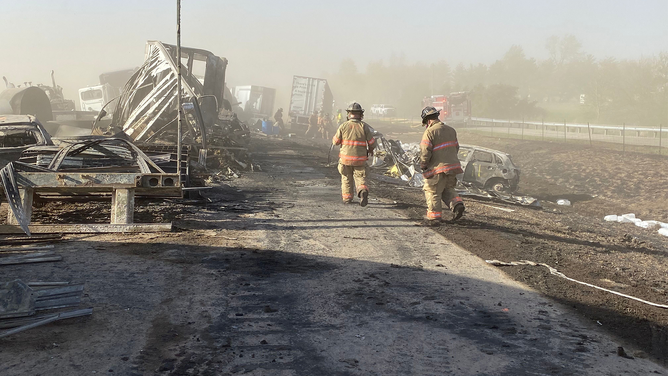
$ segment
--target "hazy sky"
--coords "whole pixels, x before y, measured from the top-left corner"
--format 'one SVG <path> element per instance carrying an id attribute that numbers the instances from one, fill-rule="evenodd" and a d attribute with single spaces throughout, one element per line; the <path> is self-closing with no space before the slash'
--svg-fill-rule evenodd
<path id="1" fill-rule="evenodd" d="M 255 84 L 279 88 L 279 97 L 283 102 L 293 74 L 319 76 L 336 70 L 342 58 L 353 58 L 362 71 L 370 61 L 390 58 L 393 54 L 403 54 L 409 62 L 446 60 L 454 66 L 459 63 L 490 63 L 499 58 L 513 44 L 521 45 L 529 57 L 546 58 L 545 41 L 551 35 L 572 34 L 579 38 L 585 51 L 597 57 L 636 58 L 668 51 L 668 0 L 563 0 L 383 1 L 341 0 L 337 1 L 295 0 L 270 1 L 236 0 L 224 1 L 182 0 L 182 45 L 206 49 L 229 59 L 228 78 L 230 85 Z M 78 88 L 97 84 L 99 73 L 142 65 L 145 40 L 158 40 L 175 44 L 176 0 L 101 0 L 0 0 L 0 73 L 13 82 L 50 83 L 49 71 L 55 69 L 58 84 L 64 87 L 66 98 L 75 99 Z"/>

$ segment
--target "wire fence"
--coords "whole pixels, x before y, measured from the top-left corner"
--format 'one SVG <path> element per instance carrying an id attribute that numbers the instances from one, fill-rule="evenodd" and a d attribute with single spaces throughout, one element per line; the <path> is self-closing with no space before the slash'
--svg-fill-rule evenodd
<path id="1" fill-rule="evenodd" d="M 539 140 L 588 143 L 590 146 L 603 144 L 623 151 L 630 150 L 661 154 L 668 136 L 668 131 L 661 123 L 656 127 L 642 127 L 622 125 L 602 125 L 558 123 L 552 122 L 529 122 L 513 120 L 504 120 L 484 118 L 471 118 L 465 127 L 466 129 L 486 133 L 493 137 L 503 137 Z"/>

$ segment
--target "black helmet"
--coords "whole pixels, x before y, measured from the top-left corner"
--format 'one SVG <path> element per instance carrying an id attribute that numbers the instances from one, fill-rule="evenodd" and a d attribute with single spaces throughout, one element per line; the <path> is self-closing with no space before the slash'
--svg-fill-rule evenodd
<path id="1" fill-rule="evenodd" d="M 351 103 L 346 110 L 348 112 L 359 112 L 364 113 L 364 110 L 360 104 L 356 102 Z"/>
<path id="2" fill-rule="evenodd" d="M 423 109 L 421 114 L 422 122 L 424 125 L 428 119 L 433 117 L 433 115 L 437 115 L 438 117 L 439 112 L 437 109 L 431 106 L 428 106 Z"/>

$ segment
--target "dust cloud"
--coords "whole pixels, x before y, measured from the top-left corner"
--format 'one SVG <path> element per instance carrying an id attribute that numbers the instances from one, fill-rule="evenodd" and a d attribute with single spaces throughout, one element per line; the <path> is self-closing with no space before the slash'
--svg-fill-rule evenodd
<path id="1" fill-rule="evenodd" d="M 666 1 L 646 1 L 641 8 L 631 1 L 610 3 L 605 1 L 537 3 L 533 1 L 496 2 L 492 1 L 456 2 L 340 1 L 336 2 L 202 1 L 182 1 L 182 45 L 205 49 L 229 59 L 227 86 L 256 85 L 277 88 L 276 108 L 288 106 L 292 75 L 314 76 L 329 79 L 338 109 L 355 99 L 368 108 L 374 103 L 386 103 L 396 107 L 398 116 L 415 116 L 425 96 L 461 91 L 471 92 L 474 116 L 539 118 L 557 120 L 648 124 L 667 123 L 668 27 L 664 20 L 668 10 Z M 97 84 L 100 73 L 141 66 L 146 39 L 175 43 L 176 1 L 118 1 L 110 4 L 72 0 L 19 2 L 2 0 L 3 18 L 0 29 L 5 37 L 0 40 L 0 74 L 18 86 L 28 82 L 50 85 L 50 70 L 55 70 L 57 84 L 63 87 L 65 97 L 76 101 L 78 89 Z"/>

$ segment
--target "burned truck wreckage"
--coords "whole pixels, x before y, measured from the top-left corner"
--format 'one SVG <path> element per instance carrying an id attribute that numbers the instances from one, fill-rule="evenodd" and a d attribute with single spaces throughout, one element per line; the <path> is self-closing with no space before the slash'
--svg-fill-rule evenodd
<path id="1" fill-rule="evenodd" d="M 247 162 L 239 163 L 242 159 L 246 159 L 245 152 L 250 136 L 249 128 L 238 119 L 228 99 L 231 95 L 225 85 L 225 76 L 227 61 L 205 50 L 181 47 L 183 111 L 185 115 L 182 142 L 188 146 L 190 156 L 196 155 L 200 165 L 206 165 L 206 159 L 224 156 L 238 163 L 239 168 L 247 168 Z M 177 99 L 176 94 L 177 82 L 176 47 L 156 41 L 148 41 L 146 47 L 145 62 L 129 80 L 119 98 L 111 123 L 107 129 L 93 129 L 94 134 L 116 135 L 121 132 L 138 145 L 150 144 L 169 145 L 177 145 Z M 98 119 L 106 114 L 102 111 Z"/>
<path id="2" fill-rule="evenodd" d="M 181 100 L 183 113 L 181 135 L 182 150 L 178 151 L 178 105 L 177 88 L 178 72 L 176 47 L 156 41 L 148 41 L 146 47 L 144 63 L 127 82 L 120 96 L 104 105 L 117 101 L 111 121 L 102 127 L 100 120 L 107 115 L 104 106 L 93 123 L 91 135 L 72 138 L 53 139 L 53 144 L 27 146 L 18 160 L 10 161 L 0 172 L 5 195 L 9 203 L 8 224 L 19 226 L 24 233 L 49 232 L 53 229 L 30 225 L 33 199 L 72 197 L 112 197 L 111 223 L 103 226 L 77 225 L 70 226 L 74 232 L 101 232 L 164 231 L 171 229 L 171 224 L 133 224 L 134 195 L 154 197 L 182 197 L 185 192 L 195 192 L 214 169 L 217 175 L 235 175 L 238 171 L 254 168 L 248 160 L 247 147 L 250 140 L 250 132 L 247 126 L 238 119 L 229 100 L 231 95 L 225 85 L 227 60 L 202 49 L 181 48 Z M 58 232 L 70 232 L 61 228 Z"/>

